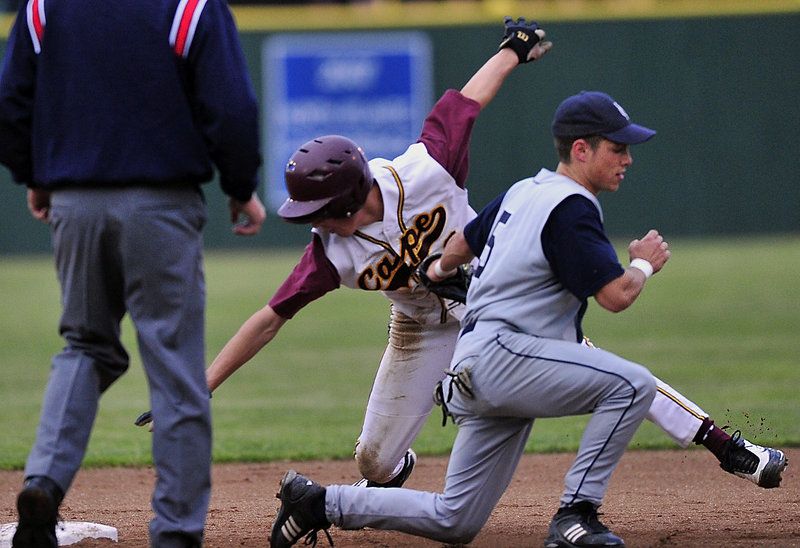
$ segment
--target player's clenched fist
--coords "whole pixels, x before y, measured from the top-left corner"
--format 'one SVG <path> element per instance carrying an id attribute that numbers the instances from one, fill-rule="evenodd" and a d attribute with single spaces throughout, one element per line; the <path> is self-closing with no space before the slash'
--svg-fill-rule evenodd
<path id="1" fill-rule="evenodd" d="M 635 259 L 642 259 L 651 264 L 654 273 L 659 272 L 671 255 L 668 248 L 668 244 L 656 230 L 652 229 L 641 239 L 635 239 L 629 245 L 628 249 L 632 266 Z"/>
<path id="2" fill-rule="evenodd" d="M 532 21 L 528 22 L 523 18 L 519 18 L 515 21 L 510 17 L 506 16 L 504 20 L 505 30 L 505 34 L 499 45 L 498 50 L 505 48 L 511 48 L 517 55 L 520 63 L 525 63 L 539 59 L 552 47 L 552 42 L 544 41 L 545 31 L 539 27 L 537 23 Z"/>

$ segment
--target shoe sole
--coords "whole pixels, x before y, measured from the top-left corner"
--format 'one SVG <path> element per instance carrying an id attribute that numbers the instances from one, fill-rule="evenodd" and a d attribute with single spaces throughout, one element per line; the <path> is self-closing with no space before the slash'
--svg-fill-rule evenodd
<path id="1" fill-rule="evenodd" d="M 580 546 L 575 544 L 571 543 L 565 539 L 551 539 L 549 538 L 545 540 L 544 547 L 547 548 L 580 548 Z M 617 544 L 615 545 L 606 545 L 612 548 L 626 548 L 626 544 Z M 597 546 L 603 546 L 601 545 L 594 545 Z"/>
<path id="2" fill-rule="evenodd" d="M 788 464 L 788 460 L 783 452 L 780 452 L 780 456 L 776 462 L 769 462 L 763 470 L 759 479 L 758 485 L 763 488 L 775 488 L 779 487 L 782 480 L 782 474 Z"/>
<path id="3" fill-rule="evenodd" d="M 294 470 L 289 470 L 282 479 L 280 485 L 279 491 L 276 496 L 278 498 L 283 502 L 284 498 L 284 492 L 285 486 L 291 484 L 297 476 L 297 472 Z"/>
<path id="4" fill-rule="evenodd" d="M 415 452 L 409 448 L 407 456 L 409 456 L 409 465 L 402 470 L 394 482 L 398 484 L 394 487 L 402 487 L 408 479 L 412 473 L 415 467 L 417 460 L 417 456 Z"/>
<path id="5" fill-rule="evenodd" d="M 30 548 L 57 547 L 58 543 L 55 533 L 55 522 L 53 505 L 49 495 L 43 490 L 30 487 L 20 492 L 17 501 L 17 508 L 19 515 L 19 523 L 12 541 L 12 548 Z"/>

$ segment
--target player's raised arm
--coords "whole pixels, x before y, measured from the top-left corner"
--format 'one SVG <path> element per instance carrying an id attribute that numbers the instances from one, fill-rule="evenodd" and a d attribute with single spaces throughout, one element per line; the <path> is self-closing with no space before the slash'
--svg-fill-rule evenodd
<path id="1" fill-rule="evenodd" d="M 498 52 L 485 63 L 470 79 L 461 90 L 462 95 L 477 101 L 483 108 L 493 99 L 505 79 L 517 65 L 534 61 L 542 57 L 552 47 L 552 43 L 548 41 L 543 41 L 546 32 L 534 22 L 526 22 L 524 18 L 520 18 L 515 22 L 507 16 L 505 22 L 505 34 L 499 45 Z"/>

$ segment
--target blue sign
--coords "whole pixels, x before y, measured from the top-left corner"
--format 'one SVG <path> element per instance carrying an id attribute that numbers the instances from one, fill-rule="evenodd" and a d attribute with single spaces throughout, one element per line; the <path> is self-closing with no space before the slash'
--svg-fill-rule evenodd
<path id="1" fill-rule="evenodd" d="M 380 157 L 390 159 L 400 154 L 419 137 L 423 121 L 432 106 L 432 69 L 430 41 L 425 34 L 417 32 L 297 34 L 276 35 L 265 40 L 262 51 L 264 99 L 262 103 L 263 123 L 265 130 L 264 148 L 265 200 L 273 211 L 286 199 L 284 171 L 288 159 L 302 144 L 318 136 L 332 134 L 344 135 L 360 145 L 368 159 Z"/>

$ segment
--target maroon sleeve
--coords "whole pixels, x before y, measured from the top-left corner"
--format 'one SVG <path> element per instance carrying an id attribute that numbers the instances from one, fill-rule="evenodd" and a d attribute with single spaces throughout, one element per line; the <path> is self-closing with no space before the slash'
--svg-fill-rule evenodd
<path id="1" fill-rule="evenodd" d="M 469 166 L 468 150 L 470 138 L 475 121 L 481 109 L 480 104 L 457 91 L 450 89 L 444 94 L 435 105 L 425 120 L 419 141 L 425 145 L 430 155 L 452 175 L 459 187 L 464 188 Z"/>
<path id="2" fill-rule="evenodd" d="M 305 249 L 304 254 L 291 273 L 276 292 L 268 304 L 279 316 L 290 320 L 298 311 L 308 304 L 340 286 L 340 277 L 334 266 L 327 258 L 321 240 L 318 235 L 314 234 L 312 240 Z"/>

